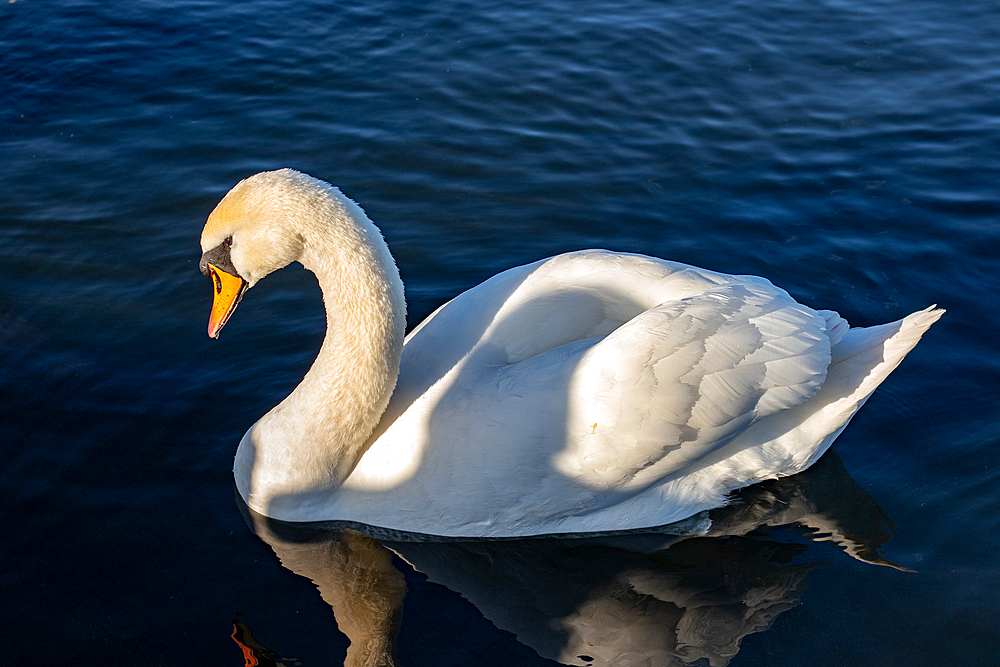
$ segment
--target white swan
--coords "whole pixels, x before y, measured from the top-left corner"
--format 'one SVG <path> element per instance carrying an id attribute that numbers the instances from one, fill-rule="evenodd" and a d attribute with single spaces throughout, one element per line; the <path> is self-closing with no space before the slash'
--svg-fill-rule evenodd
<path id="1" fill-rule="evenodd" d="M 621 530 L 665 525 L 724 504 L 730 490 L 798 472 L 812 464 L 943 311 L 929 308 L 890 324 L 853 330 L 836 313 L 805 308 L 763 278 L 727 275 L 643 256 L 596 251 L 570 253 L 506 271 L 446 303 L 406 337 L 403 287 L 386 243 L 362 210 L 330 185 L 286 168 L 253 176 L 234 186 L 209 217 L 201 238 L 203 271 L 217 288 L 208 334 L 217 336 L 245 290 L 269 273 L 297 260 L 317 276 L 327 308 L 327 331 L 319 356 L 295 391 L 252 426 L 240 443 L 233 466 L 237 487 L 250 509 L 286 521 L 351 521 L 396 530 L 443 536 L 497 537 Z"/>

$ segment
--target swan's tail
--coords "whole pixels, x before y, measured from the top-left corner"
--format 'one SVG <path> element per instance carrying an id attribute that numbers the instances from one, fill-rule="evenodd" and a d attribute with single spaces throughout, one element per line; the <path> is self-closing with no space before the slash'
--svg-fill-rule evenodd
<path id="1" fill-rule="evenodd" d="M 771 470 L 781 470 L 780 475 L 794 474 L 806 468 L 822 455 L 868 398 L 919 341 L 923 333 L 946 312 L 933 306 L 898 321 L 873 327 L 847 329 L 832 349 L 832 360 L 826 379 L 818 393 L 803 404 L 753 425 L 741 439 L 743 447 L 758 442 L 764 457 L 788 458 L 781 463 L 766 461 Z"/>
<path id="2" fill-rule="evenodd" d="M 892 323 L 866 328 L 847 328 L 846 322 L 832 311 L 821 311 L 833 333 L 832 361 L 823 384 L 814 396 L 793 408 L 775 413 L 757 421 L 710 457 L 705 457 L 700 465 L 686 468 L 683 473 L 691 478 L 698 475 L 696 483 L 704 496 L 686 506 L 679 514 L 691 509 L 700 510 L 726 504 L 725 492 L 768 479 L 795 474 L 812 465 L 829 447 L 872 393 L 899 364 L 927 330 L 945 311 L 933 306 Z"/>
<path id="3" fill-rule="evenodd" d="M 827 434 L 819 440 L 819 445 L 797 469 L 803 469 L 814 462 L 830 445 L 874 391 L 914 347 L 928 328 L 944 314 L 945 310 L 932 306 L 895 322 L 866 328 L 850 328 L 832 348 L 832 359 L 825 382 L 818 393 L 805 404 L 795 409 L 811 415 L 803 420 L 801 433 Z"/>
<path id="4" fill-rule="evenodd" d="M 858 407 L 897 366 L 919 341 L 928 328 L 944 314 L 945 310 L 932 306 L 924 310 L 916 312 L 899 321 L 867 328 L 850 328 L 833 347 L 831 363 L 825 387 L 835 391 L 842 382 L 857 385 L 850 393 L 851 397 L 858 401 Z"/>

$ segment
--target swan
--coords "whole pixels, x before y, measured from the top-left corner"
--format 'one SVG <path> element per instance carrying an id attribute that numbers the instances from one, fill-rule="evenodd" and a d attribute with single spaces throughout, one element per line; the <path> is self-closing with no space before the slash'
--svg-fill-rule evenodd
<path id="1" fill-rule="evenodd" d="M 200 269 L 212 279 L 215 294 L 207 333 L 216 339 L 247 289 L 272 272 L 296 261 L 315 274 L 323 293 L 328 325 L 319 355 L 294 391 L 251 426 L 239 443 L 233 467 L 237 491 L 250 509 L 270 518 L 293 522 L 342 522 L 441 537 L 503 537 L 624 531 L 695 520 L 725 503 L 732 490 L 801 471 L 817 460 L 864 402 L 944 311 L 933 306 L 890 324 L 854 329 L 835 312 L 804 307 L 762 277 L 728 275 L 646 256 L 595 250 L 572 252 L 505 271 L 445 303 L 405 337 L 404 288 L 386 242 L 361 208 L 332 185 L 290 169 L 255 174 L 237 184 L 212 211 L 202 232 Z"/>

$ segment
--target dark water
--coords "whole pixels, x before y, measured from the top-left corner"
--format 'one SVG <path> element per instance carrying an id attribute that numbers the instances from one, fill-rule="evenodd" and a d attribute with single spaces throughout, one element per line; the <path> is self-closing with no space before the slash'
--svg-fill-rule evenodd
<path id="1" fill-rule="evenodd" d="M 403 665 L 550 665 L 573 641 L 573 620 L 588 619 L 593 654 L 577 653 L 570 664 L 589 664 L 872 665 L 990 664 L 1000 649 L 1000 368 L 996 332 L 1000 325 L 1000 7 L 994 2 L 941 3 L 918 0 L 726 2 L 278 2 L 18 0 L 0 9 L 0 664 L 243 664 L 232 627 L 260 664 L 341 664 L 348 644 L 319 588 L 274 556 L 302 538 L 260 540 L 248 527 L 232 495 L 231 458 L 243 430 L 295 386 L 318 349 L 324 322 L 315 281 L 301 268 L 277 272 L 250 293 L 218 343 L 204 336 L 211 288 L 197 270 L 200 226 L 216 202 L 240 177 L 288 165 L 332 182 L 362 205 L 386 235 L 406 283 L 411 326 L 452 295 L 510 266 L 583 246 L 642 252 L 728 272 L 763 274 L 808 305 L 836 309 L 857 326 L 889 321 L 936 302 L 949 312 L 863 409 L 813 476 L 750 492 L 753 515 L 721 518 L 731 531 L 650 552 L 649 544 L 601 545 L 540 542 L 427 549 L 388 561 L 406 577 L 396 654 Z"/>

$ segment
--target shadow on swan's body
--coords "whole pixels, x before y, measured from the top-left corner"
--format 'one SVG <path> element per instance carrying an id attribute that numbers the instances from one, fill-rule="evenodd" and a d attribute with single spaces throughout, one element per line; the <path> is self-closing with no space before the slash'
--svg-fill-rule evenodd
<path id="1" fill-rule="evenodd" d="M 809 543 L 788 540 L 787 530 L 774 539 L 764 527 L 797 526 L 813 541 L 830 541 L 858 560 L 892 566 L 878 552 L 890 539 L 891 522 L 882 508 L 852 479 L 833 450 L 803 473 L 743 489 L 730 505 L 710 512 L 711 538 L 669 534 L 670 528 L 598 538 L 537 538 L 506 540 L 390 541 L 349 530 L 324 530 L 277 522 L 247 511 L 247 520 L 259 536 L 270 545 L 286 568 L 312 581 L 333 610 L 338 626 L 351 641 L 345 665 L 393 665 L 406 588 L 402 573 L 391 563 L 390 549 L 433 582 L 447 587 L 475 606 L 485 618 L 543 656 L 567 665 L 725 665 L 736 655 L 744 636 L 769 629 L 778 615 L 799 604 L 810 571 L 819 564 L 804 556 Z M 435 618 L 446 619 L 468 612 L 457 599 L 436 594 Z M 379 536 L 379 530 L 355 525 L 355 529 Z"/>
<path id="2" fill-rule="evenodd" d="M 592 250 L 566 254 L 503 272 L 445 304 L 406 337 L 403 287 L 386 243 L 362 210 L 330 185 L 289 169 L 253 175 L 233 188 L 211 214 L 202 235 L 202 272 L 212 277 L 217 291 L 208 333 L 216 337 L 246 289 L 272 271 L 298 260 L 318 277 L 327 311 L 327 333 L 316 361 L 294 392 L 252 426 L 239 445 L 234 466 L 237 489 L 252 510 L 283 521 L 352 521 L 399 530 L 445 536 L 490 537 L 586 533 L 665 525 L 724 504 L 728 493 L 759 481 L 797 473 L 817 460 L 869 396 L 944 311 L 928 309 L 883 326 L 852 330 L 837 313 L 803 307 L 762 277 L 727 275 L 643 256 Z"/>

